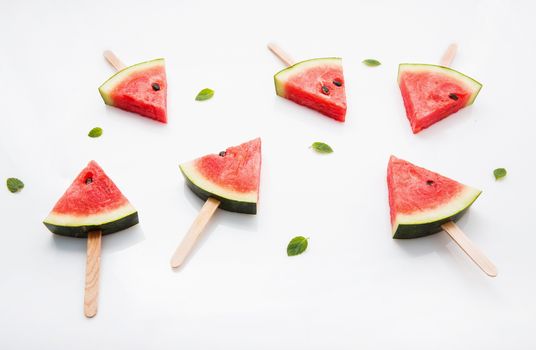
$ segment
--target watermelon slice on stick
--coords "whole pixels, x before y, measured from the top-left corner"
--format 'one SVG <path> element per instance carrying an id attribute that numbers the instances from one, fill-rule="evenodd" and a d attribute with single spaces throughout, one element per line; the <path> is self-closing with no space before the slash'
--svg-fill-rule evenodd
<path id="1" fill-rule="evenodd" d="M 99 91 L 103 99 L 106 104 L 156 120 L 163 123 L 167 123 L 167 82 L 165 70 L 165 64 L 162 58 L 140 63 L 127 68 L 116 55 L 110 51 L 105 51 L 104 56 L 108 61 L 118 72 L 99 87 Z"/>
<path id="2" fill-rule="evenodd" d="M 488 275 L 494 277 L 498 274 L 495 266 L 469 239 L 455 223 L 469 208 L 478 197 L 481 191 L 448 178 L 439 174 L 417 166 L 404 160 L 391 156 L 388 166 L 387 175 L 387 181 L 389 193 L 390 215 L 391 219 L 393 238 L 416 238 L 439 232 L 444 230 L 477 265 Z"/>
<path id="3" fill-rule="evenodd" d="M 399 64 L 398 77 L 398 82 L 401 92 L 407 117 L 410 123 L 413 133 L 418 133 L 461 109 L 470 105 L 474 102 L 482 86 L 479 82 L 453 69 L 449 68 L 457 52 L 457 44 L 451 44 L 440 61 L 440 65 L 405 63 Z"/>
<path id="4" fill-rule="evenodd" d="M 136 210 L 96 162 L 92 161 L 80 173 L 56 204 L 50 213 L 44 221 L 45 226 L 55 234 L 74 237 L 88 238 L 87 249 L 86 281 L 85 285 L 84 312 L 87 317 L 93 317 L 97 314 L 99 281 L 101 241 L 102 235 L 114 233 L 132 226 L 138 224 L 138 215 Z"/>
<path id="5" fill-rule="evenodd" d="M 345 85 L 342 64 L 342 59 L 336 57 L 312 59 L 296 63 L 291 57 L 275 44 L 269 44 L 268 47 L 275 55 L 289 67 L 286 68 L 274 75 L 276 94 L 317 111 L 340 122 L 344 122 L 347 108 L 346 102 Z"/>
<path id="6" fill-rule="evenodd" d="M 237 146 L 231 147 L 217 154 L 210 154 L 180 165 L 180 169 L 186 181 L 187 186 L 199 197 L 206 201 L 194 222 L 171 258 L 171 267 L 176 268 L 183 264 L 209 221 L 217 208 L 240 213 L 251 214 L 256 214 L 259 191 L 261 164 L 261 140 L 258 138 Z"/>

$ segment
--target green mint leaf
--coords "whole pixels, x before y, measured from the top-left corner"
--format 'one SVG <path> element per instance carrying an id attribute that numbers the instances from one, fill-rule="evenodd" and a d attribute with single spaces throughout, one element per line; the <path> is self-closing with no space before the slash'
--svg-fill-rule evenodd
<path id="1" fill-rule="evenodd" d="M 322 142 L 315 142 L 310 146 L 318 153 L 322 153 L 324 154 L 333 153 L 333 149 L 327 144 Z"/>
<path id="2" fill-rule="evenodd" d="M 88 136 L 92 138 L 96 138 L 101 136 L 103 132 L 102 128 L 98 127 L 95 127 L 89 131 Z"/>
<path id="3" fill-rule="evenodd" d="M 213 97 L 214 93 L 213 89 L 205 88 L 198 93 L 195 99 L 198 101 L 202 101 L 207 100 Z"/>
<path id="4" fill-rule="evenodd" d="M 287 249 L 287 255 L 289 256 L 293 256 L 298 255 L 302 253 L 307 249 L 308 245 L 308 238 L 306 238 L 302 236 L 297 236 L 292 239 L 288 244 Z"/>
<path id="5" fill-rule="evenodd" d="M 507 174 L 507 170 L 504 168 L 498 168 L 494 170 L 493 173 L 496 180 L 500 179 L 506 176 Z"/>
<path id="6" fill-rule="evenodd" d="M 8 178 L 6 182 L 8 190 L 12 193 L 20 192 L 24 187 L 24 183 L 20 180 L 16 178 Z"/>
<path id="7" fill-rule="evenodd" d="M 381 62 L 377 61 L 379 60 L 371 59 L 366 59 L 362 61 L 362 63 L 370 67 L 375 67 L 381 65 Z"/>

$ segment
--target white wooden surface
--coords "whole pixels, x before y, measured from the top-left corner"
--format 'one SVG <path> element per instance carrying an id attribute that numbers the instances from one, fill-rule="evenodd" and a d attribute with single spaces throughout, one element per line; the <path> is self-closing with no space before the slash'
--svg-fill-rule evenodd
<path id="1" fill-rule="evenodd" d="M 2 2 L 0 13 L 0 121 L 0 181 L 15 175 L 27 185 L 17 196 L 0 187 L 0 209 L 3 226 L 0 238 L 0 349 L 178 349 L 413 349 L 536 349 L 536 284 L 534 277 L 536 236 L 532 226 L 535 164 L 534 159 L 536 118 L 533 111 L 536 52 L 530 34 L 535 32 L 535 2 L 483 1 L 298 1 L 94 1 L 83 3 L 61 0 L 52 2 L 24 1 Z M 501 269 L 497 279 L 487 278 L 444 233 L 416 240 L 395 241 L 390 238 L 385 170 L 390 153 L 484 190 L 482 195 L 458 225 Z M 55 237 L 40 223 L 63 191 L 91 158 L 98 161 L 140 212 L 140 226 L 103 238 L 99 314 L 86 320 L 82 311 L 86 240 Z M 185 187 L 177 164 L 261 135 L 263 143 L 263 165 L 258 216 L 250 216 L 217 211 L 186 268 L 175 273 L 169 266 L 169 256 L 204 204 Z M 485 84 L 475 105 L 414 136 L 405 117 L 395 77 L 399 62 L 437 62 L 450 42 L 460 44 L 454 66 Z M 284 65 L 265 48 L 273 40 L 297 60 L 325 56 L 343 56 L 348 99 L 347 123 L 341 124 L 275 96 L 272 76 Z M 110 48 L 127 64 L 165 56 L 169 82 L 169 125 L 164 125 L 105 106 L 96 88 L 115 71 L 101 55 Z M 286 257 L 286 243 L 295 235 L 310 236 L 308 251 L 299 257 Z M 308 148 L 313 141 L 329 142 L 336 153 L 320 157 Z M 197 103 L 194 96 L 204 87 L 215 89 L 214 99 Z M 497 183 L 491 172 L 497 167 L 507 167 L 509 175 Z M 99 125 L 105 130 L 100 139 L 87 138 L 88 130 Z M 371 69 L 360 63 L 365 58 L 379 59 L 383 65 Z"/>

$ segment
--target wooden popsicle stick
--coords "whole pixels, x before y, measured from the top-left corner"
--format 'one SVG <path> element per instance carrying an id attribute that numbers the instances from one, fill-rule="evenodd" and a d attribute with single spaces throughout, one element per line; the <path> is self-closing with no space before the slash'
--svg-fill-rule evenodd
<path id="1" fill-rule="evenodd" d="M 458 45 L 455 43 L 451 43 L 443 55 L 440 61 L 440 65 L 447 67 L 449 67 L 454 59 L 456 55 L 458 49 Z"/>
<path id="2" fill-rule="evenodd" d="M 106 59 L 115 69 L 119 71 L 127 67 L 112 51 L 108 50 L 105 50 L 103 54 Z"/>
<path id="3" fill-rule="evenodd" d="M 490 277 L 496 277 L 498 272 L 496 266 L 483 254 L 453 221 L 451 221 L 442 225 L 442 227 L 447 233 L 458 245 L 476 264 L 478 266 Z"/>
<path id="4" fill-rule="evenodd" d="M 269 43 L 267 46 L 269 50 L 273 52 L 280 60 L 288 66 L 290 66 L 294 65 L 295 61 L 285 52 L 277 45 L 274 43 Z"/>
<path id="5" fill-rule="evenodd" d="M 88 233 L 87 244 L 87 254 L 86 275 L 85 284 L 84 307 L 84 313 L 86 317 L 90 318 L 95 316 L 97 312 L 98 306 L 99 278 L 100 266 L 101 245 L 102 231 L 94 231 Z"/>
<path id="6" fill-rule="evenodd" d="M 197 217 L 194 221 L 192 225 L 173 255 L 171 259 L 171 267 L 176 268 L 182 265 L 190 253 L 195 244 L 206 226 L 220 204 L 219 200 L 209 197 L 201 209 Z"/>
<path id="7" fill-rule="evenodd" d="M 451 221 L 442 225 L 443 229 L 454 241 L 473 261 L 483 271 L 490 277 L 496 277 L 498 272 L 496 267 L 473 243 L 453 221 Z M 443 55 L 440 61 L 440 65 L 447 67 L 451 65 L 456 55 L 458 48 L 457 43 L 451 43 Z"/>

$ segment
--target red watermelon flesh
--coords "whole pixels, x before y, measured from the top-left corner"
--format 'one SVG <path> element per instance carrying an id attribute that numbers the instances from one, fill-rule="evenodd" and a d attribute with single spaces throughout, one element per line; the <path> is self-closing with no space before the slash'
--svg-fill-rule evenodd
<path id="1" fill-rule="evenodd" d="M 435 65 L 415 64 L 401 64 L 399 67 L 399 73 L 398 80 L 404 103 L 406 114 L 410 122 L 413 132 L 417 133 L 424 129 L 454 113 L 466 106 L 472 104 L 481 88 L 481 84 L 469 77 L 449 68 Z"/>
<path id="2" fill-rule="evenodd" d="M 114 106 L 165 123 L 167 122 L 167 84 L 164 60 L 161 59 L 145 62 L 123 69 L 103 84 L 99 90 L 106 104 Z"/>
<path id="3" fill-rule="evenodd" d="M 388 167 L 387 176 L 391 222 L 395 238 L 409 238 L 413 234 L 419 236 L 436 232 L 441 230 L 440 226 L 444 222 L 457 219 L 456 215 L 461 215 L 476 199 L 481 192 L 476 189 L 462 184 L 439 174 L 423 168 L 401 159 L 391 156 Z"/>
<path id="4" fill-rule="evenodd" d="M 220 207 L 228 210 L 249 213 L 255 213 L 259 192 L 261 162 L 261 140 L 258 138 L 237 146 L 231 147 L 218 154 L 211 154 L 180 165 L 180 169 L 185 177 L 190 188 L 200 197 L 204 199 L 211 197 L 218 198 L 221 202 Z"/>
<path id="5" fill-rule="evenodd" d="M 316 110 L 325 115 L 339 121 L 344 122 L 347 108 L 346 102 L 345 85 L 341 58 L 322 58 L 303 61 L 281 71 L 274 76 L 276 91 L 278 95 L 310 108 Z"/>
<path id="6" fill-rule="evenodd" d="M 260 153 L 261 149 L 261 140 L 259 138 L 240 145 L 227 148 L 222 156 L 213 154 L 199 158 L 196 162 L 196 167 L 204 177 L 218 185 L 237 192 L 248 193 L 246 192 L 258 191 L 260 175 L 261 157 Z"/>
<path id="7" fill-rule="evenodd" d="M 113 182 L 104 172 L 100 166 L 95 161 L 91 161 L 87 166 L 77 177 L 61 198 L 57 202 L 52 212 L 73 215 L 89 215 L 99 213 L 105 210 L 112 210 L 127 204 L 128 200 L 123 195 Z"/>
<path id="8" fill-rule="evenodd" d="M 55 233 L 79 236 L 86 234 L 89 229 L 103 229 L 103 234 L 115 232 L 137 223 L 137 212 L 128 200 L 95 161 L 91 161 L 79 174 L 55 205 L 49 215 L 45 220 L 45 225 Z"/>

